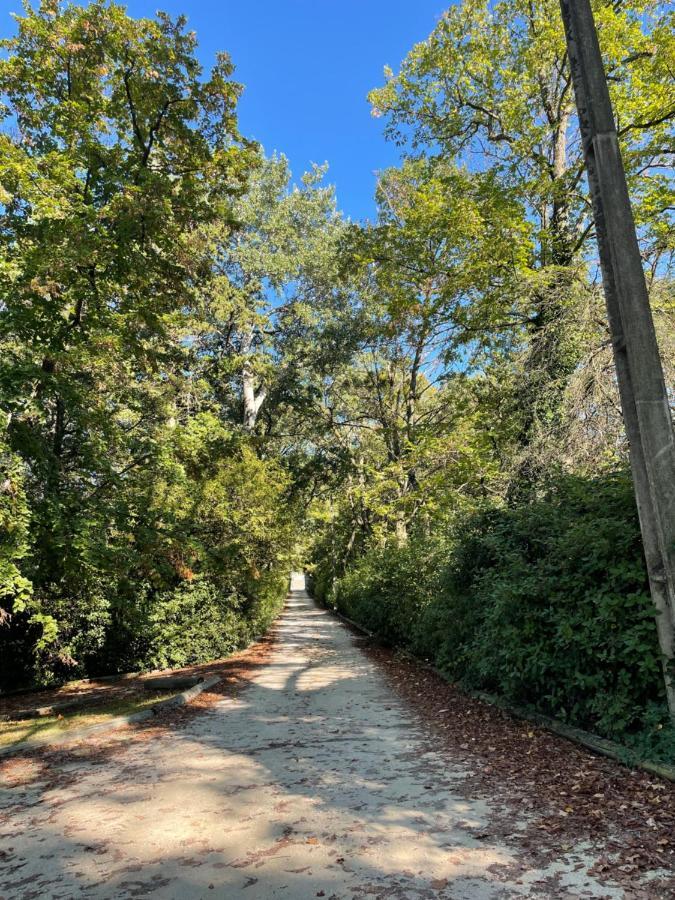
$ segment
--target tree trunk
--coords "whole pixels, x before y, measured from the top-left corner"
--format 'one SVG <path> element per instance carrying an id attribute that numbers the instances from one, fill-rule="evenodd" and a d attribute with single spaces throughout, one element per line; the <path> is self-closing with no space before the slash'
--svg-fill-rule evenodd
<path id="1" fill-rule="evenodd" d="M 243 419 L 244 428 L 250 432 L 254 429 L 258 414 L 267 394 L 266 389 L 263 387 L 256 391 L 255 382 L 255 375 L 251 366 L 249 356 L 253 342 L 254 335 L 252 329 L 246 336 L 242 343 L 242 351 L 245 357 L 242 373 Z"/>
<path id="2" fill-rule="evenodd" d="M 243 400 L 244 413 L 243 422 L 245 429 L 251 431 L 255 426 L 260 409 L 266 397 L 266 391 L 263 387 L 256 392 L 255 385 L 255 377 L 247 363 L 242 372 L 242 378 Z"/>
<path id="3" fill-rule="evenodd" d="M 408 540 L 408 531 L 406 522 L 403 513 L 398 513 L 395 524 L 395 532 L 397 545 L 401 547 L 405 546 Z"/>
<path id="4" fill-rule="evenodd" d="M 655 608 L 658 636 L 663 657 L 666 695 L 671 716 L 675 723 L 675 684 L 673 680 L 673 660 L 675 648 L 675 437 L 618 140 L 590 0 L 560 0 L 566 33 L 592 200 L 618 382 L 627 437 L 629 441 L 632 472 L 652 597 Z"/>

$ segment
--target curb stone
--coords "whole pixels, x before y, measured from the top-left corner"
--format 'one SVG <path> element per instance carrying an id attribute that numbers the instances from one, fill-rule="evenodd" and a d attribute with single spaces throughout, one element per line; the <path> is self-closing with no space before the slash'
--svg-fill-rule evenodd
<path id="1" fill-rule="evenodd" d="M 74 696 L 74 697 L 37 707 L 29 707 L 0 714 L 0 721 L 21 721 L 45 717 L 63 712 L 76 710 L 89 704 L 90 698 L 86 696 L 82 697 Z M 171 677 L 171 669 L 168 674 L 161 675 L 166 670 L 157 670 L 143 671 L 139 671 L 80 679 L 70 682 L 66 682 L 62 687 L 79 681 L 83 683 L 102 683 L 123 682 L 140 678 L 142 687 L 148 681 L 152 681 L 152 676 L 159 677 Z M 37 686 L 0 692 L 0 701 L 7 698 L 15 697 L 36 692 L 42 689 Z"/>
<path id="2" fill-rule="evenodd" d="M 168 699 L 158 701 L 147 708 L 134 713 L 114 717 L 104 722 L 95 725 L 73 730 L 57 736 L 40 736 L 15 744 L 0 748 L 0 756 L 7 756 L 43 746 L 57 746 L 66 745 L 100 733 L 115 730 L 137 722 L 148 720 L 159 713 L 170 708 L 186 705 L 198 695 L 221 681 L 221 676 L 213 676 Z"/>

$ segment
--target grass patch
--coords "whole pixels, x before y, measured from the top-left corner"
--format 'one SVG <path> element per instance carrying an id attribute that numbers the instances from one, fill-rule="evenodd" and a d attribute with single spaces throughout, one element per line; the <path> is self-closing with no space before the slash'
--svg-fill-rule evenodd
<path id="1" fill-rule="evenodd" d="M 98 705 L 92 709 L 82 709 L 37 719 L 0 721 L 0 747 L 23 743 L 35 737 L 56 737 L 70 730 L 100 724 L 117 716 L 130 714 L 147 708 L 159 700 L 167 699 L 178 692 L 158 692 L 135 697 L 129 697 Z"/>

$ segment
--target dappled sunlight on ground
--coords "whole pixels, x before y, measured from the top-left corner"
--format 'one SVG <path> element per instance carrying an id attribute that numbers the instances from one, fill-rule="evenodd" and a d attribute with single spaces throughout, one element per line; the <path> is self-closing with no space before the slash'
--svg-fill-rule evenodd
<path id="1" fill-rule="evenodd" d="M 130 731 L 98 746 L 83 743 L 69 753 L 54 756 L 46 769 L 37 758 L 15 760 L 3 792 L 2 845 L 5 849 L 0 874 L 1 897 L 178 898 L 335 898 L 492 898 L 516 896 L 561 896 L 553 885 L 540 885 L 542 872 L 530 871 L 507 842 L 486 839 L 485 829 L 493 812 L 488 801 L 465 794 L 461 788 L 469 769 L 451 763 L 435 750 L 423 723 L 394 694 L 352 634 L 298 591 L 292 596 L 277 629 L 277 642 L 266 664 L 253 672 L 247 687 L 204 708 L 175 727 Z M 602 887 L 584 873 L 586 896 L 622 896 Z"/>

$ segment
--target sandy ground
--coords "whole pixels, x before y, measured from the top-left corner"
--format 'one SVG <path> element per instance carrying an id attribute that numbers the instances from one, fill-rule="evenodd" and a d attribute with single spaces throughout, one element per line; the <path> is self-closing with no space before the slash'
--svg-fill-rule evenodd
<path id="1" fill-rule="evenodd" d="M 85 742 L 46 767 L 37 754 L 16 761 L 0 792 L 0 899 L 33 898 L 289 898 L 416 898 L 630 897 L 625 888 L 599 881 L 588 872 L 598 857 L 581 845 L 567 849 L 562 859 L 537 866 L 518 850 L 518 841 L 490 835 L 491 817 L 505 814 L 488 797 L 474 797 L 462 787 L 474 773 L 465 761 L 455 764 L 439 751 L 429 729 L 393 688 L 350 630 L 311 603 L 298 580 L 278 627 L 272 651 L 242 690 L 204 707 L 170 727 L 124 732 L 93 748 Z M 527 829 L 529 812 L 512 813 L 514 836 Z M 666 897 L 655 887 L 639 896 Z"/>

